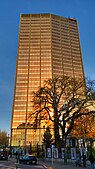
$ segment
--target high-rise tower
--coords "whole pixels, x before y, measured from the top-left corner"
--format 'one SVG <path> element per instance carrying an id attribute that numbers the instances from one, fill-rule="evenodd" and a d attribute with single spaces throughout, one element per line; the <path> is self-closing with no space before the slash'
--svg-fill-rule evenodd
<path id="1" fill-rule="evenodd" d="M 12 113 L 11 130 L 11 145 L 14 146 L 23 145 L 28 145 L 30 141 L 33 144 L 41 143 L 44 130 L 44 126 L 41 126 L 41 129 L 35 130 L 29 126 L 28 116 L 32 111 L 32 98 L 31 93 L 38 90 L 38 88 L 42 86 L 44 80 L 58 76 L 67 75 L 65 76 L 80 77 L 84 77 L 84 73 L 82 59 L 79 36 L 77 20 L 70 18 L 66 18 L 54 15 L 48 14 L 22 14 L 20 18 L 20 28 L 19 32 L 18 51 L 17 61 L 16 74 L 13 105 Z"/>

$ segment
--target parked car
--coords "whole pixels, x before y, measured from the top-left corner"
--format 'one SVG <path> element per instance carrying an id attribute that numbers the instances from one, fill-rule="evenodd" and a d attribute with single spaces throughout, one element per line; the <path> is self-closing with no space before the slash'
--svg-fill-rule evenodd
<path id="1" fill-rule="evenodd" d="M 36 156 L 32 155 L 23 155 L 25 156 L 21 156 L 19 159 L 19 163 L 22 164 L 36 164 L 37 163 L 37 159 Z"/>
<path id="2" fill-rule="evenodd" d="M 7 152 L 2 152 L 4 151 L 0 152 L 0 160 L 8 160 L 8 156 Z"/>

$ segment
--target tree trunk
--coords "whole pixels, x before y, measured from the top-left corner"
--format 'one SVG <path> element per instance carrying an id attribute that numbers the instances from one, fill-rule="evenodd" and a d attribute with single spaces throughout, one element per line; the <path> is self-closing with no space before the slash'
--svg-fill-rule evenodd
<path id="1" fill-rule="evenodd" d="M 64 164 L 68 163 L 67 162 L 67 151 L 66 147 L 67 137 L 65 135 L 62 137 L 62 141 L 64 149 Z"/>
<path id="2" fill-rule="evenodd" d="M 58 148 L 61 142 L 59 131 L 59 121 L 57 113 L 57 109 L 55 109 L 54 112 L 54 133 L 55 143 L 55 147 Z"/>
<path id="3" fill-rule="evenodd" d="M 61 138 L 60 140 L 59 129 L 57 119 L 55 119 L 54 122 L 54 131 L 55 143 L 55 147 L 57 147 L 58 148 L 60 144 Z"/>

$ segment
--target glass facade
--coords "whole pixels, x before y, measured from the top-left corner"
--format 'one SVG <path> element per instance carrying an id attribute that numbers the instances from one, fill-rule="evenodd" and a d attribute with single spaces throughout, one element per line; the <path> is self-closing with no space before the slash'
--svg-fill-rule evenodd
<path id="1" fill-rule="evenodd" d="M 16 76 L 14 94 L 11 125 L 11 146 L 18 146 L 19 142 L 21 146 L 28 145 L 31 141 L 32 145 L 36 145 L 37 143 L 41 144 L 43 135 L 45 129 L 45 125 L 43 122 L 40 126 L 38 130 L 34 130 L 30 124 L 34 119 L 31 119 L 31 122 L 27 119 L 32 111 L 33 111 L 32 94 L 33 91 L 37 91 L 43 84 L 44 80 L 58 76 L 66 75 L 74 77 L 84 77 L 84 74 L 82 60 L 80 44 L 77 21 L 75 19 L 67 18 L 49 14 L 22 14 L 20 18 L 20 25 L 18 45 L 18 54 L 17 59 Z"/>

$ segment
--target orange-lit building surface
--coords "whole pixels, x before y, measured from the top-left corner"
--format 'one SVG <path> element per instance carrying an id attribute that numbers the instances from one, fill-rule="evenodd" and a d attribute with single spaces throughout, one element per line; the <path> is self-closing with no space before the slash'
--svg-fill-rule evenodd
<path id="1" fill-rule="evenodd" d="M 83 68 L 79 36 L 77 20 L 72 18 L 66 18 L 50 14 L 21 14 L 20 21 L 20 25 L 18 45 L 18 54 L 17 59 L 16 76 L 14 94 L 12 114 L 11 129 L 11 146 L 18 146 L 20 142 L 20 146 L 29 145 L 30 141 L 32 145 L 42 144 L 42 139 L 44 131 L 46 126 L 40 125 L 40 129 L 34 130 L 31 126 L 27 125 L 29 121 L 28 118 L 29 114 L 33 111 L 32 102 L 32 92 L 38 90 L 43 84 L 44 80 L 58 76 L 66 75 L 74 77 L 84 77 L 84 72 Z"/>

